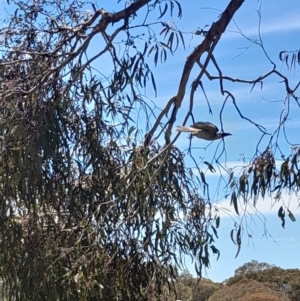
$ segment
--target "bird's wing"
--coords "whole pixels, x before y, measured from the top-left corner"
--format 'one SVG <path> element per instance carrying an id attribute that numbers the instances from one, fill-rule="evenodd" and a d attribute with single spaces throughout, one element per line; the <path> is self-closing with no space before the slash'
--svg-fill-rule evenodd
<path id="1" fill-rule="evenodd" d="M 191 127 L 203 130 L 204 131 L 211 132 L 209 133 L 214 133 L 214 134 L 218 132 L 219 131 L 217 127 L 213 124 L 209 122 L 197 122 L 192 125 L 191 126 Z"/>
<path id="2" fill-rule="evenodd" d="M 202 131 L 202 130 L 198 128 L 199 129 L 192 127 L 188 127 L 180 125 L 178 125 L 175 129 L 175 131 L 182 132 L 188 132 L 193 134 L 198 133 L 201 131 Z"/>

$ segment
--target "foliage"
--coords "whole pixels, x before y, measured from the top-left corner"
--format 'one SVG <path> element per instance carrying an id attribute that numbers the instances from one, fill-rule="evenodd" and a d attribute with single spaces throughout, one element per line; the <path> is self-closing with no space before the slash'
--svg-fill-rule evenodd
<path id="1" fill-rule="evenodd" d="M 285 50 L 280 52 L 279 54 L 279 58 L 282 62 L 286 64 L 287 68 L 291 70 L 293 69 L 295 72 L 296 66 L 296 61 L 300 66 L 300 50 L 298 49 L 299 50 L 289 51 Z"/>
<path id="2" fill-rule="evenodd" d="M 300 269 L 284 269 L 265 263 L 260 263 L 254 260 L 248 263 L 247 263 L 240 267 L 235 271 L 235 275 L 226 281 L 226 284 L 230 286 L 238 283 L 241 281 L 250 280 L 254 280 L 264 284 L 265 283 L 272 287 L 274 290 L 283 292 L 290 300 L 295 301 L 299 301 L 300 289 Z"/>
<path id="3" fill-rule="evenodd" d="M 290 301 L 298 301 L 299 297 L 300 271 L 296 269 L 283 269 L 267 263 L 260 263 L 255 260 L 251 261 L 236 269 L 234 276 L 222 283 L 215 283 L 207 279 L 201 279 L 201 281 L 192 277 L 192 276 L 187 270 L 180 274 L 176 283 L 178 300 L 217 301 L 225 300 L 226 301 L 236 300 L 241 301 L 277 300 Z M 175 300 L 172 297 L 168 300 Z"/>
<path id="4" fill-rule="evenodd" d="M 246 296 L 240 299 L 237 300 L 241 301 L 288 301 L 288 299 L 271 294 L 259 293 L 255 293 Z"/>
<path id="5" fill-rule="evenodd" d="M 178 279 L 175 284 L 176 288 L 176 299 L 180 300 L 201 301 L 205 301 L 219 289 L 219 285 L 207 279 L 197 279 L 193 278 L 191 274 L 185 271 L 179 275 Z M 171 299 L 174 300 L 175 298 Z"/>
<path id="6" fill-rule="evenodd" d="M 158 57 L 166 58 L 165 44 L 154 40 L 151 31 L 140 47 L 133 36 L 134 27 L 151 28 L 148 19 L 157 10 L 162 13 L 153 17 L 160 20 L 168 9 L 172 16 L 176 5 L 179 18 L 182 9 L 177 1 L 167 1 L 163 4 L 159 1 L 141 0 L 127 3 L 125 8 L 115 13 L 95 8 L 95 4 L 76 1 L 40 1 L 30 2 L 17 0 L 10 2 L 15 11 L 9 11 L 5 26 L 1 31 L 2 58 L 0 67 L 1 81 L 1 119 L 0 130 L 2 145 L 0 176 L 1 180 L 1 243 L 0 270 L 5 295 L 10 301 L 19 297 L 23 300 L 145 300 L 150 292 L 153 297 L 161 295 L 167 282 L 171 290 L 176 274 L 176 268 L 182 267 L 182 258 L 178 258 L 178 253 L 192 256 L 196 261 L 196 267 L 200 275 L 203 265 L 209 267 L 209 246 L 213 246 L 216 230 L 210 230 L 216 215 L 204 209 L 209 203 L 202 198 L 197 180 L 191 171 L 185 167 L 183 154 L 173 145 L 160 146 L 152 136 L 157 127 L 153 127 L 144 141 L 132 117 L 136 111 L 146 118 L 155 114 L 140 92 L 149 82 L 156 89 L 153 75 L 146 61 L 146 56 L 154 51 L 154 63 L 158 64 Z M 157 24 L 166 28 L 165 35 L 170 34 L 167 47 L 174 53 L 173 41 L 180 42 L 181 33 L 158 20 Z M 100 57 L 110 60 L 113 71 L 109 76 L 93 69 L 92 65 Z M 96 38 L 101 40 L 102 48 L 95 54 L 89 52 L 89 46 Z M 141 24 L 134 16 L 141 10 L 147 21 Z M 237 8 L 237 4 L 227 17 L 227 24 Z M 121 56 L 116 49 L 119 43 L 123 49 Z M 213 30 L 209 39 L 215 38 Z M 85 7 L 94 9 L 84 12 Z"/>
<path id="7" fill-rule="evenodd" d="M 246 263 L 240 267 L 235 270 L 235 274 L 234 277 L 241 276 L 245 276 L 251 273 L 255 274 L 255 273 L 257 274 L 262 271 L 276 267 L 273 265 L 271 265 L 267 263 L 261 263 L 256 260 L 252 260 L 251 262 Z"/>
<path id="8" fill-rule="evenodd" d="M 185 48 L 186 36 L 168 18 L 180 18 L 182 14 L 181 2 L 174 0 L 152 0 L 118 1 L 118 10 L 98 8 L 94 4 L 79 0 L 40 0 L 34 1 L 10 0 L 7 5 L 5 22 L 0 31 L 0 48 L 2 54 L 0 64 L 0 134 L 1 146 L 0 169 L 0 249 L 0 276 L 3 281 L 3 292 L 7 300 L 133 300 L 166 299 L 169 291 L 174 291 L 178 269 L 184 268 L 184 256 L 190 256 L 195 262 L 196 270 L 200 276 L 203 267 L 209 267 L 210 254 L 219 254 L 215 241 L 220 218 L 213 206 L 204 174 L 199 167 L 189 168 L 185 167 L 185 153 L 174 145 L 178 136 L 171 140 L 172 129 L 189 85 L 192 71 L 196 70 L 197 75 L 191 86 L 190 108 L 186 115 L 184 124 L 192 114 L 194 93 L 203 75 L 220 83 L 220 93 L 231 99 L 237 108 L 233 94 L 223 89 L 223 81 L 233 79 L 220 74 L 216 77 L 210 75 L 207 69 L 209 61 L 220 71 L 213 52 L 234 15 L 243 4 L 244 0 L 231 0 L 218 19 L 205 31 L 195 31 L 202 39 L 188 56 L 182 71 L 177 94 L 169 100 L 164 108 L 159 108 L 144 95 L 147 88 L 157 93 L 155 78 L 151 66 L 166 62 L 168 54 L 174 55 L 179 47 Z M 279 195 L 282 190 L 299 191 L 298 149 L 294 149 L 291 157 L 285 159 L 278 173 L 274 162 L 273 145 L 271 141 L 266 151 L 256 156 L 249 170 L 238 179 L 229 172 L 233 206 L 238 210 L 238 198 L 256 197 L 274 191 Z M 262 83 L 269 75 L 275 75 L 284 80 L 288 98 L 297 101 L 296 88 L 292 89 L 287 79 L 275 69 L 253 81 L 239 81 L 248 84 Z M 242 225 L 238 225 L 236 242 L 240 250 Z M 207 57 L 202 65 L 201 56 Z M 255 125 L 265 134 L 261 126 Z"/>
<path id="9" fill-rule="evenodd" d="M 247 300 L 254 300 L 256 299 L 251 299 L 253 295 L 255 297 L 263 295 L 270 298 L 274 298 L 274 301 L 280 298 L 279 300 L 287 300 L 281 292 L 274 290 L 271 286 L 266 283 L 261 283 L 257 281 L 250 279 L 243 279 L 231 285 L 227 284 L 213 294 L 207 301 L 229 301 L 240 300 L 238 301 Z"/>

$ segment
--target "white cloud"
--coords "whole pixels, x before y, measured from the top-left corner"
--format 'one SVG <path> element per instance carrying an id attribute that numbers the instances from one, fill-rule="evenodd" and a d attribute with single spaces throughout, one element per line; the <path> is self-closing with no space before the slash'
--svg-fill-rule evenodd
<path id="1" fill-rule="evenodd" d="M 267 35 L 271 34 L 288 32 L 295 31 L 300 29 L 299 15 L 295 14 L 281 16 L 281 20 L 278 20 L 278 14 L 276 19 L 270 19 L 266 21 L 262 20 L 260 31 L 261 35 Z M 241 33 L 245 36 L 251 38 L 258 38 L 259 27 L 258 20 L 256 25 L 245 29 L 240 27 L 241 32 L 239 30 L 235 25 L 232 25 L 231 28 L 234 27 L 234 28 L 226 31 L 224 38 L 232 39 L 241 37 Z"/>
<path id="2" fill-rule="evenodd" d="M 245 215 L 261 215 L 259 216 L 272 214 L 276 215 L 281 205 L 285 209 L 286 213 L 286 218 L 288 218 L 288 214 L 287 209 L 291 211 L 294 216 L 298 219 L 300 219 L 300 215 L 299 198 L 296 194 L 288 195 L 287 193 L 283 192 L 280 199 L 276 202 L 273 197 L 268 196 L 264 198 L 260 197 L 257 200 L 254 205 L 254 199 L 249 199 L 245 202 L 241 200 L 238 201 L 238 208 L 240 216 L 237 215 L 234 209 L 230 204 L 230 199 L 226 199 L 217 204 L 215 204 L 215 208 L 219 211 L 221 217 L 226 217 L 241 218 Z"/>

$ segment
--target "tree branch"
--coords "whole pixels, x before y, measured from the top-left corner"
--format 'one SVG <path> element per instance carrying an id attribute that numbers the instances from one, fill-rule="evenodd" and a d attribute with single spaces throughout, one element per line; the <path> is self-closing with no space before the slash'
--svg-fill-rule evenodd
<path id="1" fill-rule="evenodd" d="M 195 49 L 188 57 L 184 66 L 177 93 L 176 95 L 172 97 L 168 103 L 168 110 L 170 107 L 170 102 L 174 104 L 174 108 L 171 117 L 169 121 L 169 125 L 165 137 L 166 143 L 167 145 L 170 141 L 171 130 L 175 121 L 176 121 L 176 116 L 185 95 L 186 88 L 190 75 L 195 63 L 197 62 L 204 52 L 210 53 L 211 48 L 213 50 L 222 35 L 225 31 L 234 14 L 240 7 L 243 4 L 244 0 L 232 0 L 227 7 L 217 22 L 213 23 L 207 34 L 201 44 L 198 45 Z M 162 115 L 161 113 L 159 117 L 156 121 L 150 132 L 147 135 L 145 142 L 145 145 L 150 140 L 157 128 L 161 122 Z M 208 60 L 206 63 L 208 64 Z"/>

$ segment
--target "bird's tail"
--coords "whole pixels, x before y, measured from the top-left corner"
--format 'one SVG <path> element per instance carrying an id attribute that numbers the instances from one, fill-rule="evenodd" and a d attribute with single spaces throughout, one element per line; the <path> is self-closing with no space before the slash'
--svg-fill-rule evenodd
<path id="1" fill-rule="evenodd" d="M 201 129 L 197 129 L 192 127 L 188 127 L 180 125 L 176 127 L 175 130 L 175 131 L 182 132 L 183 132 L 195 133 L 193 134 L 198 133 L 202 130 Z"/>

